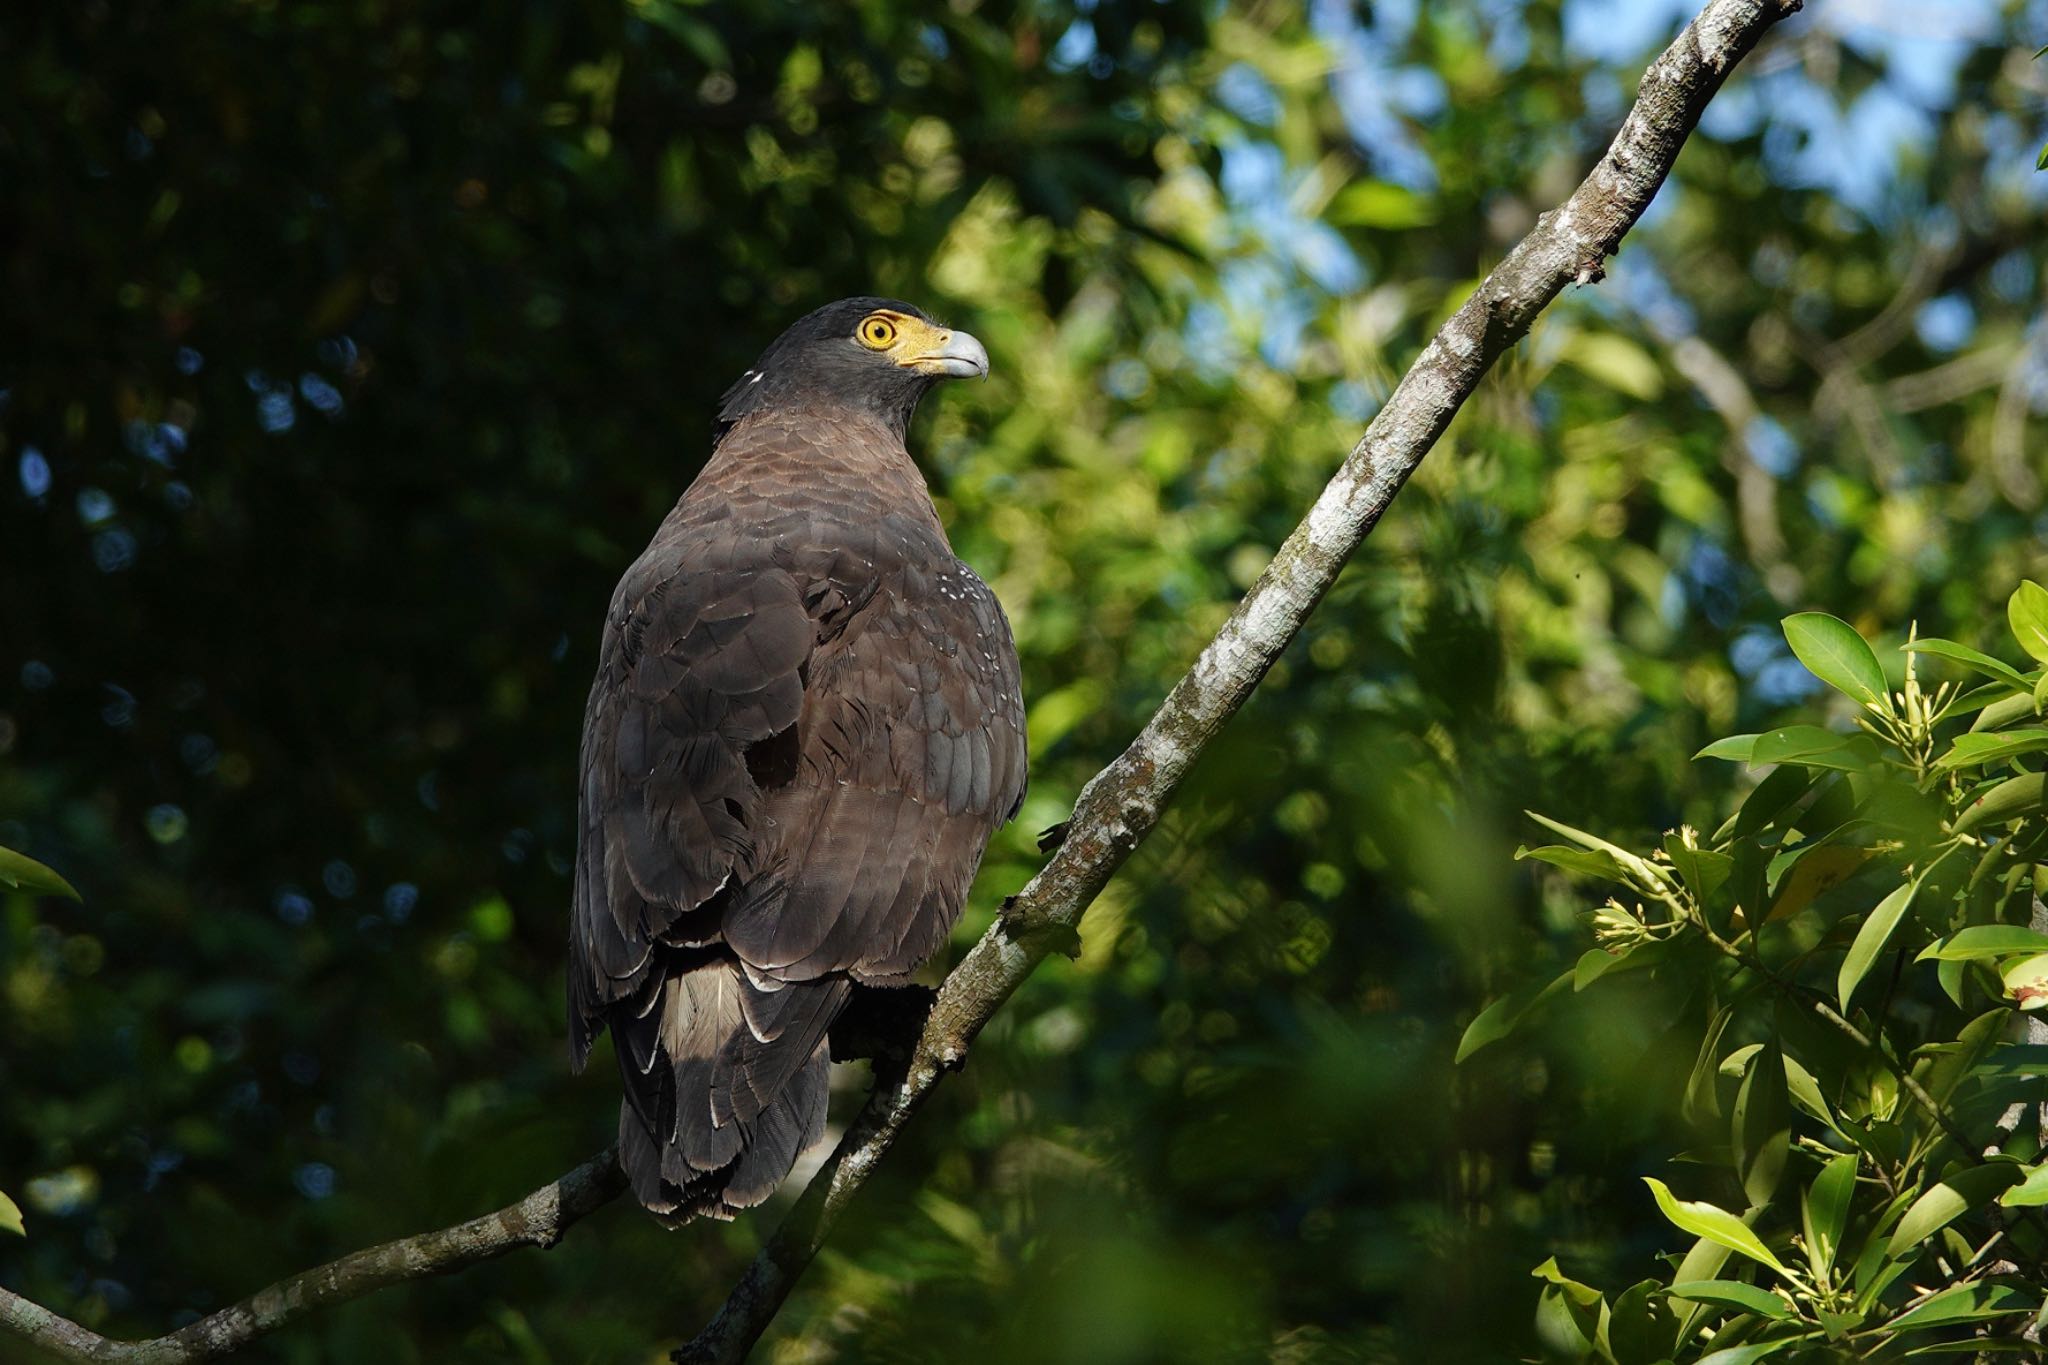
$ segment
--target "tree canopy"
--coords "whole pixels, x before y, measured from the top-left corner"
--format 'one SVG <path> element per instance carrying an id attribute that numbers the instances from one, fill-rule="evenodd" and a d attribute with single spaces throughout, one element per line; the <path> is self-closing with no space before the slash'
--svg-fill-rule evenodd
<path id="1" fill-rule="evenodd" d="M 797 312 L 846 293 L 905 296 L 988 342 L 993 378 L 937 397 L 912 433 L 955 541 L 1015 621 L 1030 707 L 1033 794 L 991 854 L 957 943 L 965 948 L 1042 861 L 1035 845 L 1209 639 L 1445 315 L 1605 148 L 1647 58 L 1691 11 L 1678 3 L 895 3 L 444 7 L 202 3 L 40 7 L 0 37 L 0 164 L 10 185 L 0 375 L 0 840 L 68 877 L 79 903 L 0 890 L 0 1178 L 29 1235 L 0 1237 L 0 1281 L 107 1331 L 154 1332 L 315 1260 L 503 1204 L 589 1155 L 614 1126 L 615 1089 L 568 1075 L 560 1004 L 578 721 L 609 586 L 705 456 L 716 395 Z M 1684 825 L 1713 832 L 1753 776 L 1690 756 L 1717 737 L 1818 720 L 1818 682 L 1779 618 L 1824 611 L 1892 653 L 1910 625 L 2010 659 L 2007 597 L 2043 564 L 2042 95 L 2041 6 L 1814 3 L 1738 70 L 1606 278 L 1567 293 L 1495 371 L 1060 960 L 1030 979 L 876 1176 L 764 1345 L 762 1359 L 1448 1359 L 1532 1354 L 1546 1256 L 1605 1290 L 1653 1277 L 1683 1239 L 1641 1183 L 1699 1140 L 1683 1109 L 1705 1007 L 1619 979 L 1453 1065 L 1488 1002 L 1552 980 L 1586 951 L 1584 890 L 1514 860 L 1533 809 L 1631 848 Z M 768 1229 L 765 1220 L 667 1235 L 615 1208 L 560 1248 L 338 1308 L 261 1348 L 281 1359 L 633 1359 L 708 1318 Z"/>

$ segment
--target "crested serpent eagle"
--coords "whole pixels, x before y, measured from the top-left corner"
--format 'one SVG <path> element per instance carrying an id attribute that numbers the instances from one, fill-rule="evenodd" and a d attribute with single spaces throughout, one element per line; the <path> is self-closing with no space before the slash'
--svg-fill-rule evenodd
<path id="1" fill-rule="evenodd" d="M 620 582 L 611 601 L 582 735 L 580 813 L 568 980 L 572 1060 L 580 1071 L 598 1032 L 610 1028 L 624 1084 L 618 1153 L 639 1200 L 665 1221 L 731 1214 L 766 1199 L 824 1130 L 830 1029 L 857 987 L 901 985 L 948 938 L 993 830 L 1016 814 L 1026 786 L 1026 748 L 1018 660 L 1007 620 L 991 590 L 953 552 L 904 440 L 914 406 L 938 379 L 987 374 L 985 348 L 900 301 L 855 297 L 801 318 L 722 397 L 710 459 Z"/>

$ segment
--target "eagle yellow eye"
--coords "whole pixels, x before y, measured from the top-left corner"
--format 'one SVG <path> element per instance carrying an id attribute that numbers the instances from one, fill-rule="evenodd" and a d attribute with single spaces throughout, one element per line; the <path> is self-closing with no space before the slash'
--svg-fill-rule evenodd
<path id="1" fill-rule="evenodd" d="M 857 330 L 857 336 L 863 345 L 873 350 L 885 350 L 896 341 L 898 333 L 895 324 L 879 313 L 864 319 Z"/>

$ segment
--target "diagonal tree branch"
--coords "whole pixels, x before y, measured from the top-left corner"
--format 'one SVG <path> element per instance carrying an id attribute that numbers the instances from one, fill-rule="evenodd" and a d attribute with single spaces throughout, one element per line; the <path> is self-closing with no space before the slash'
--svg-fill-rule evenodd
<path id="1" fill-rule="evenodd" d="M 452 1273 L 523 1247 L 552 1248 L 571 1225 L 616 1197 L 627 1185 L 612 1147 L 504 1209 L 464 1223 L 367 1248 L 281 1281 L 240 1302 L 161 1337 L 137 1342 L 113 1340 L 0 1288 L 0 1330 L 26 1340 L 62 1360 L 77 1362 L 119 1362 L 123 1365 L 180 1365 L 218 1359 L 313 1311 L 413 1279 Z"/>
<path id="2" fill-rule="evenodd" d="M 1425 348 L 1309 512 L 1223 627 L 1127 750 L 1084 787 L 1059 850 L 948 977 L 906 1067 L 893 1079 L 880 1076 L 867 1105 L 783 1224 L 773 1233 L 713 1321 L 673 1357 L 680 1362 L 736 1362 L 746 1357 L 848 1203 L 947 1070 L 958 1067 L 977 1032 L 1050 950 L 1070 942 L 1083 912 L 1150 829 L 1205 746 L 1248 698 L 1488 370 L 1567 284 L 1603 279 L 1605 260 L 1649 205 L 1712 94 L 1773 24 L 1801 8 L 1801 0 L 1712 0 L 1642 77 L 1636 103 L 1601 161 L 1561 207 L 1543 216 Z"/>

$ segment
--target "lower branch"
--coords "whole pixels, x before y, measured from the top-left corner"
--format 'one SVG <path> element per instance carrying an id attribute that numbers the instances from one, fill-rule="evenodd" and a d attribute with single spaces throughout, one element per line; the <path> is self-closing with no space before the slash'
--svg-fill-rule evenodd
<path id="1" fill-rule="evenodd" d="M 619 1195 L 627 1184 L 611 1147 L 504 1209 L 464 1223 L 367 1248 L 279 1282 L 244 1300 L 164 1336 L 136 1342 L 109 1339 L 6 1290 L 0 1288 L 0 1329 L 37 1345 L 60 1359 L 76 1362 L 121 1362 L 125 1365 L 177 1365 L 218 1359 L 313 1311 L 410 1280 L 452 1273 L 523 1247 L 552 1248 L 570 1226 Z"/>

